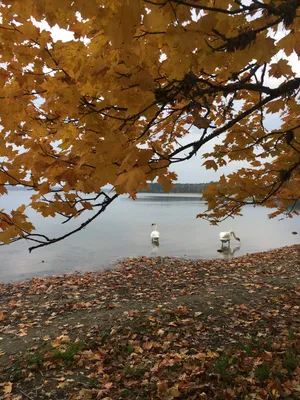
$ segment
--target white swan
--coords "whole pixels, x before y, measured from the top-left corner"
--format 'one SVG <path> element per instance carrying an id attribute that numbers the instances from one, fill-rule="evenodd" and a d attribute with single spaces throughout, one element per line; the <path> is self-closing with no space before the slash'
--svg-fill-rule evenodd
<path id="1" fill-rule="evenodd" d="M 236 240 L 240 242 L 240 238 L 237 237 L 233 231 L 230 231 L 226 232 L 221 232 L 219 235 L 220 240 L 222 243 L 222 247 L 224 243 L 228 242 L 229 247 L 230 245 L 231 236 L 233 236 Z"/>
<path id="2" fill-rule="evenodd" d="M 157 225 L 156 223 L 152 223 L 151 227 L 152 226 L 155 226 L 155 229 L 152 231 L 150 236 L 151 236 L 152 241 L 158 241 L 160 236 L 159 231 L 157 229 Z"/>

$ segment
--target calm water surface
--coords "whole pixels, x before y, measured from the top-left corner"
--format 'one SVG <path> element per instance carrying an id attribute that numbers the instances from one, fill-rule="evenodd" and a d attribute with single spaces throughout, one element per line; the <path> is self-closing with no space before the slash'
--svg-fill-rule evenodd
<path id="1" fill-rule="evenodd" d="M 245 254 L 299 243 L 300 227 L 300 217 L 280 221 L 267 219 L 268 209 L 261 208 L 245 207 L 243 216 L 223 222 L 218 227 L 210 226 L 208 222 L 194 218 L 197 214 L 205 210 L 205 205 L 199 201 L 199 195 L 183 194 L 140 194 L 137 200 L 133 201 L 123 196 L 110 205 L 104 214 L 82 231 L 54 245 L 35 250 L 30 255 L 28 249 L 32 244 L 23 240 L 8 246 L 0 246 L 0 282 L 6 282 L 26 279 L 30 277 L 99 269 L 110 267 L 116 259 L 131 256 L 169 256 L 193 258 L 228 258 Z M 61 220 L 49 218 L 45 219 L 37 216 L 32 210 L 28 212 L 39 232 L 55 237 L 79 225 L 83 221 L 83 217 L 64 225 L 60 224 Z M 242 241 L 240 245 L 233 239 L 230 253 L 219 253 L 220 245 L 218 237 L 219 231 L 234 230 Z M 32 192 L 22 191 L 14 191 L 9 200 L 4 197 L 0 198 L 0 208 L 11 208 L 23 203 L 27 203 Z M 159 247 L 153 246 L 150 241 L 151 225 L 155 221 L 161 236 Z M 294 235 L 290 232 L 299 231 L 298 235 Z"/>

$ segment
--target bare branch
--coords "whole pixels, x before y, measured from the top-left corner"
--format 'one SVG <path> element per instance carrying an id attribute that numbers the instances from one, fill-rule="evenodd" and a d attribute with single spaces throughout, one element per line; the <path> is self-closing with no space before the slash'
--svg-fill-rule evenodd
<path id="1" fill-rule="evenodd" d="M 78 227 L 75 229 L 69 232 L 68 233 L 57 238 L 48 239 L 46 242 L 40 244 L 29 248 L 29 250 L 30 254 L 32 250 L 42 247 L 47 246 L 65 239 L 66 238 L 82 230 L 83 229 L 99 216 L 100 214 L 104 212 L 108 205 L 114 201 L 118 196 L 118 194 L 116 194 L 108 200 L 107 198 L 103 201 L 102 206 L 94 215 L 94 216 L 88 219 Z M 30 240 L 30 236 L 26 238 Z"/>

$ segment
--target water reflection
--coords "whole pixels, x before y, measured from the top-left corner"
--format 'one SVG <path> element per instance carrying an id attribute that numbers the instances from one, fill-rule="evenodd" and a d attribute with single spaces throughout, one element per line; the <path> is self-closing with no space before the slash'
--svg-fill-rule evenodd
<path id="1" fill-rule="evenodd" d="M 229 247 L 231 246 L 223 247 L 217 250 L 223 257 L 223 259 L 227 259 L 226 260 L 230 259 L 234 257 L 236 252 L 238 252 L 240 249 L 240 245 L 233 248 Z"/>
<path id="2" fill-rule="evenodd" d="M 159 248 L 159 241 L 157 240 L 151 240 L 151 245 L 152 249 L 151 252 L 151 256 L 156 256 L 158 252 Z"/>
<path id="3" fill-rule="evenodd" d="M 152 195 L 143 194 L 142 196 L 140 195 L 134 200 L 137 202 L 159 202 L 157 203 L 164 202 L 192 202 L 200 204 L 204 204 L 204 203 L 201 199 L 201 194 L 191 194 L 190 196 L 184 195 L 174 195 L 176 194 L 168 195 L 169 194 L 162 195 L 158 194 Z"/>

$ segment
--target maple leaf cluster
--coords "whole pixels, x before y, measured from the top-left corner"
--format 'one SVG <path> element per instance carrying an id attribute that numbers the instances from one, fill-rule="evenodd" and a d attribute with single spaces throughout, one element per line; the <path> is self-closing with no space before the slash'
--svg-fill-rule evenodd
<path id="1" fill-rule="evenodd" d="M 0 195 L 7 195 L 6 185 L 21 185 L 35 190 L 29 205 L 44 217 L 61 215 L 68 221 L 94 208 L 96 218 L 119 194 L 127 193 L 134 198 L 138 190 L 147 189 L 147 182 L 158 180 L 168 191 L 177 175 L 169 170 L 171 165 L 188 160 L 207 144 L 217 138 L 218 142 L 211 153 L 206 153 L 204 166 L 216 170 L 234 161 L 243 161 L 248 165 L 227 177 L 223 176 L 218 184 L 209 186 L 203 197 L 208 201 L 208 211 L 202 216 L 215 223 L 230 215 L 237 215 L 245 204 L 259 204 L 277 209 L 273 216 L 286 212 L 295 213 L 294 205 L 300 197 L 299 172 L 300 164 L 299 83 L 293 62 L 299 53 L 299 0 L 259 1 L 212 0 L 187 2 L 180 0 L 90 0 L 87 5 L 86 0 L 3 0 L 0 7 L 1 19 L 0 30 L 1 48 L 0 81 L 1 126 L 0 143 Z M 36 234 L 22 207 L 11 214 L 0 208 L 0 241 L 6 244 L 24 237 L 33 241 L 35 248 L 60 240 L 86 226 L 94 217 L 66 235 L 55 239 Z M 56 40 L 51 29 L 57 26 L 73 35 L 69 41 Z M 277 128 L 269 128 L 266 119 L 271 115 L 280 117 Z M 107 183 L 114 187 L 116 196 L 108 196 L 101 191 Z M 198 132 L 198 138 L 182 146 L 181 139 L 188 140 L 191 129 Z"/>

